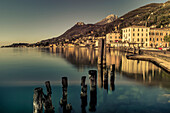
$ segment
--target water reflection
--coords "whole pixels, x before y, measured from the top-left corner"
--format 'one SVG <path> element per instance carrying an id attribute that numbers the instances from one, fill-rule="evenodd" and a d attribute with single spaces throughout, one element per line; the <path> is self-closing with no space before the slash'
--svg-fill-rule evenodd
<path id="1" fill-rule="evenodd" d="M 132 60 L 128 60 L 126 57 L 126 53 L 121 52 L 112 50 L 113 49 L 107 50 L 104 53 L 105 58 L 101 59 L 101 64 L 98 64 L 98 60 L 97 60 L 100 55 L 98 51 L 98 50 L 90 48 L 50 48 L 50 50 L 48 49 L 43 49 L 43 51 L 48 51 L 53 55 L 59 55 L 66 59 L 69 62 L 78 68 L 85 68 L 85 67 L 90 65 L 91 66 L 97 67 L 97 71 L 93 70 L 89 70 L 90 91 L 89 96 L 89 112 L 95 112 L 97 111 L 97 104 L 99 99 L 103 98 L 103 103 L 106 103 L 105 102 L 111 93 L 115 93 L 117 89 L 121 95 L 123 91 L 119 89 L 121 88 L 117 88 L 117 83 L 115 86 L 115 82 L 121 82 L 116 80 L 118 79 L 116 78 L 123 77 L 132 80 L 137 83 L 138 83 L 150 86 L 152 85 L 157 86 L 159 86 L 170 89 L 170 84 L 168 83 L 170 80 L 169 74 L 167 73 L 159 67 L 149 62 L 144 61 Z M 81 82 L 82 80 L 81 89 L 81 112 L 84 113 L 88 112 L 87 110 L 86 112 L 86 108 L 88 105 L 88 101 L 87 103 L 88 98 L 87 91 L 87 85 L 85 85 L 85 77 L 82 77 Z M 67 96 L 63 91 L 63 95 L 62 100 L 63 113 L 70 112 L 72 111 L 66 111 L 66 109 L 67 101 L 64 103 L 65 98 L 67 100 Z M 123 99 L 128 100 L 127 96 L 122 95 L 119 97 L 120 96 L 114 97 L 117 99 L 114 104 L 116 104 L 116 102 L 121 103 L 120 100 Z M 102 89 L 103 89 L 103 93 L 102 96 L 104 97 L 97 98 L 98 93 L 97 88 Z M 128 91 L 127 90 L 125 94 L 126 94 L 130 95 Z M 133 99 L 131 100 L 130 98 L 130 101 L 134 101 Z M 124 105 L 128 105 L 127 103 Z"/>
<path id="2" fill-rule="evenodd" d="M 111 70 L 113 71 L 111 67 L 113 66 L 111 65 L 115 65 L 115 73 L 114 77 L 116 78 L 116 74 L 118 74 L 134 80 L 144 84 L 155 85 L 160 85 L 167 87 L 166 82 L 170 81 L 170 77 L 168 76 L 169 74 L 167 73 L 159 67 L 155 65 L 152 63 L 145 61 L 132 60 L 128 60 L 126 57 L 126 53 L 121 52 L 110 49 L 103 53 L 105 58 L 103 58 L 103 62 L 107 62 L 105 63 L 107 64 L 103 63 L 103 65 L 97 65 L 97 60 L 100 55 L 98 51 L 98 49 L 88 48 L 50 48 L 50 52 L 54 54 L 58 54 L 60 55 L 72 64 L 78 68 L 82 68 L 88 66 L 96 67 L 97 66 L 98 71 L 98 75 L 97 79 L 98 83 L 97 83 L 99 88 L 103 88 L 108 89 L 108 87 L 106 84 L 108 82 L 108 78 L 110 78 L 110 87 L 111 91 L 113 89 L 111 88 L 113 85 L 111 81 L 112 79 L 113 81 L 113 76 L 109 77 L 110 75 Z M 46 51 L 49 51 L 49 49 L 46 49 Z"/>

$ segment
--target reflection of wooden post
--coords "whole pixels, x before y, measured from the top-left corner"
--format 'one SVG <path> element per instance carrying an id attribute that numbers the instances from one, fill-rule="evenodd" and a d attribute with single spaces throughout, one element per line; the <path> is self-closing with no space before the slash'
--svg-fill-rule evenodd
<path id="1" fill-rule="evenodd" d="M 112 68 L 110 75 L 110 88 L 113 92 L 115 89 L 115 84 L 114 86 L 115 76 L 115 63 L 114 65 L 113 63 Z"/>
<path id="2" fill-rule="evenodd" d="M 104 89 L 108 90 L 108 69 L 106 69 L 104 73 Z"/>
<path id="3" fill-rule="evenodd" d="M 97 84 L 98 82 L 98 87 L 101 88 L 103 87 L 103 66 L 102 65 L 98 65 L 98 79 L 97 77 L 98 81 Z"/>
<path id="4" fill-rule="evenodd" d="M 43 111 L 42 103 L 43 89 L 39 87 L 39 88 L 34 89 L 33 102 L 33 113 L 42 113 Z"/>
<path id="5" fill-rule="evenodd" d="M 99 39 L 98 48 L 98 64 L 101 65 L 103 64 L 103 60 L 104 46 L 104 39 Z"/>
<path id="6" fill-rule="evenodd" d="M 44 98 L 43 102 L 44 108 L 45 113 L 54 113 L 54 108 L 52 104 L 51 95 L 52 94 L 50 82 L 48 81 L 45 82 L 47 90 L 47 95 L 44 94 Z"/>

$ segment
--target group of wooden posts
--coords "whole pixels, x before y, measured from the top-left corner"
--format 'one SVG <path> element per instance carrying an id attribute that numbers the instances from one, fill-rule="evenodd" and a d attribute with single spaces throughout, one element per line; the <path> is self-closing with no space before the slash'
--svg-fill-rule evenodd
<path id="1" fill-rule="evenodd" d="M 52 92 L 50 83 L 49 81 L 45 82 L 45 83 L 47 91 L 47 94 L 44 94 L 43 89 L 40 87 L 34 89 L 33 102 L 33 113 L 43 113 L 43 107 L 44 109 L 44 113 L 55 113 L 54 108 L 52 104 L 51 96 Z M 106 47 L 102 38 L 99 42 L 99 50 L 98 63 L 98 67 L 101 69 L 98 69 L 98 80 L 101 79 L 101 83 L 103 84 L 105 89 L 109 88 L 108 87 L 108 69 L 106 69 L 106 50 L 105 52 Z M 90 98 L 89 107 L 89 111 L 93 112 L 96 111 L 97 99 L 97 71 L 95 70 L 89 70 L 90 91 Z M 71 113 L 72 107 L 72 105 L 67 103 L 67 98 L 68 78 L 66 77 L 62 77 L 62 98 L 61 98 L 59 103 L 62 109 L 63 113 Z M 82 76 L 81 81 L 81 94 L 80 92 L 81 103 L 82 113 L 86 113 L 87 99 L 87 86 L 85 82 L 86 82 L 86 76 Z M 110 75 L 110 83 L 112 88 L 114 87 L 115 73 L 115 65 L 112 65 Z M 104 69 L 107 71 L 103 72 L 103 70 Z"/>
<path id="2" fill-rule="evenodd" d="M 55 113 L 54 108 L 52 104 L 51 96 L 52 92 L 51 86 L 49 81 L 45 82 L 45 83 L 47 91 L 47 94 L 44 94 L 43 89 L 40 87 L 34 89 L 33 102 L 33 113 L 43 113 L 43 107 L 44 109 L 44 113 Z M 95 70 L 90 70 L 89 72 L 90 90 L 90 98 L 89 107 L 89 111 L 96 111 L 97 99 L 97 71 Z M 68 81 L 67 77 L 62 77 L 62 98 L 61 98 L 59 103 L 62 108 L 63 113 L 71 113 L 72 107 L 72 105 L 67 103 L 67 95 Z M 86 82 L 86 76 L 82 76 L 81 81 L 81 94 L 80 92 L 81 103 L 82 113 L 86 113 L 87 99 L 87 86 L 85 82 Z M 104 84 L 106 82 L 108 78 L 105 78 L 104 80 Z M 113 76 L 112 79 L 114 79 Z"/>

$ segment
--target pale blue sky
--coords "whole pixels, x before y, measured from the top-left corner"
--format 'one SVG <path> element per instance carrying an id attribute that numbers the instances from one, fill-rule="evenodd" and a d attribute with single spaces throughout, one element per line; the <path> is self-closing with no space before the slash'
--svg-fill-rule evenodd
<path id="1" fill-rule="evenodd" d="M 101 20 L 110 14 L 115 14 L 119 16 L 121 16 L 127 12 L 149 3 L 163 3 L 167 1 L 168 0 L 0 0 L 0 46 L 13 43 L 16 42 L 26 42 L 30 43 L 58 36 L 65 32 L 65 31 L 73 26 L 76 22 L 81 21 L 85 22 L 86 23 L 95 23 Z"/>

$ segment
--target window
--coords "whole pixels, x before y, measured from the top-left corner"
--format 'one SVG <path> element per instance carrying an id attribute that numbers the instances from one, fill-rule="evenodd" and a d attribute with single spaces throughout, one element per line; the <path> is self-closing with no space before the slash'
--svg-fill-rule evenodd
<path id="1" fill-rule="evenodd" d="M 110 40 L 110 44 L 111 43 L 114 41 Z"/>
<path id="2" fill-rule="evenodd" d="M 146 45 L 147 47 L 147 42 Z"/>
<path id="3" fill-rule="evenodd" d="M 148 29 L 146 29 L 146 32 L 148 32 Z"/>
<path id="4" fill-rule="evenodd" d="M 151 41 L 152 41 L 151 37 L 150 40 Z"/>
<path id="5" fill-rule="evenodd" d="M 158 31 L 156 34 L 157 35 L 159 35 Z"/>
<path id="6" fill-rule="evenodd" d="M 162 42 L 162 37 L 161 40 Z"/>
<path id="7" fill-rule="evenodd" d="M 112 39 L 112 36 L 110 36 L 110 39 Z"/>
<path id="8" fill-rule="evenodd" d="M 135 31 L 135 29 L 132 30 Z"/>
<path id="9" fill-rule="evenodd" d="M 130 32 L 129 35 L 130 37 Z"/>
<path id="10" fill-rule="evenodd" d="M 118 38 L 121 39 L 121 37 Z"/>
<path id="11" fill-rule="evenodd" d="M 154 42 L 154 37 L 153 40 Z"/>
<path id="12" fill-rule="evenodd" d="M 134 37 L 133 40 L 134 42 Z"/>
<path id="13" fill-rule="evenodd" d="M 160 33 L 161 36 L 163 36 L 163 33 Z"/>
<path id="14" fill-rule="evenodd" d="M 127 33 L 127 28 L 126 31 Z"/>
<path id="15" fill-rule="evenodd" d="M 150 31 L 149 34 L 150 35 L 152 35 Z"/>
<path id="16" fill-rule="evenodd" d="M 129 31 L 130 33 L 130 28 Z"/>
<path id="17" fill-rule="evenodd" d="M 133 36 L 135 36 L 135 33 L 133 33 Z"/>
<path id="18" fill-rule="evenodd" d="M 157 42 L 159 40 L 157 37 Z"/>
<path id="19" fill-rule="evenodd" d="M 139 43 L 139 38 L 137 40 Z"/>
<path id="20" fill-rule="evenodd" d="M 154 32 L 152 32 L 152 35 L 154 35 Z"/>
<path id="21" fill-rule="evenodd" d="M 147 41 L 148 41 L 147 37 L 146 40 Z"/>
<path id="22" fill-rule="evenodd" d="M 143 33 L 143 28 L 142 31 Z"/>
<path id="23" fill-rule="evenodd" d="M 143 43 L 143 39 L 142 37 L 142 41 Z"/>
<path id="24" fill-rule="evenodd" d="M 168 33 L 165 34 L 168 35 Z"/>
<path id="25" fill-rule="evenodd" d="M 138 35 L 139 37 L 139 32 Z"/>
<path id="26" fill-rule="evenodd" d="M 138 30 L 139 32 L 139 29 Z"/>
<path id="27" fill-rule="evenodd" d="M 147 32 L 146 35 L 147 36 L 148 36 Z"/>
<path id="28" fill-rule="evenodd" d="M 117 39 L 117 36 L 115 36 L 115 39 Z"/>
<path id="29" fill-rule="evenodd" d="M 143 37 L 143 32 L 142 35 Z"/>

